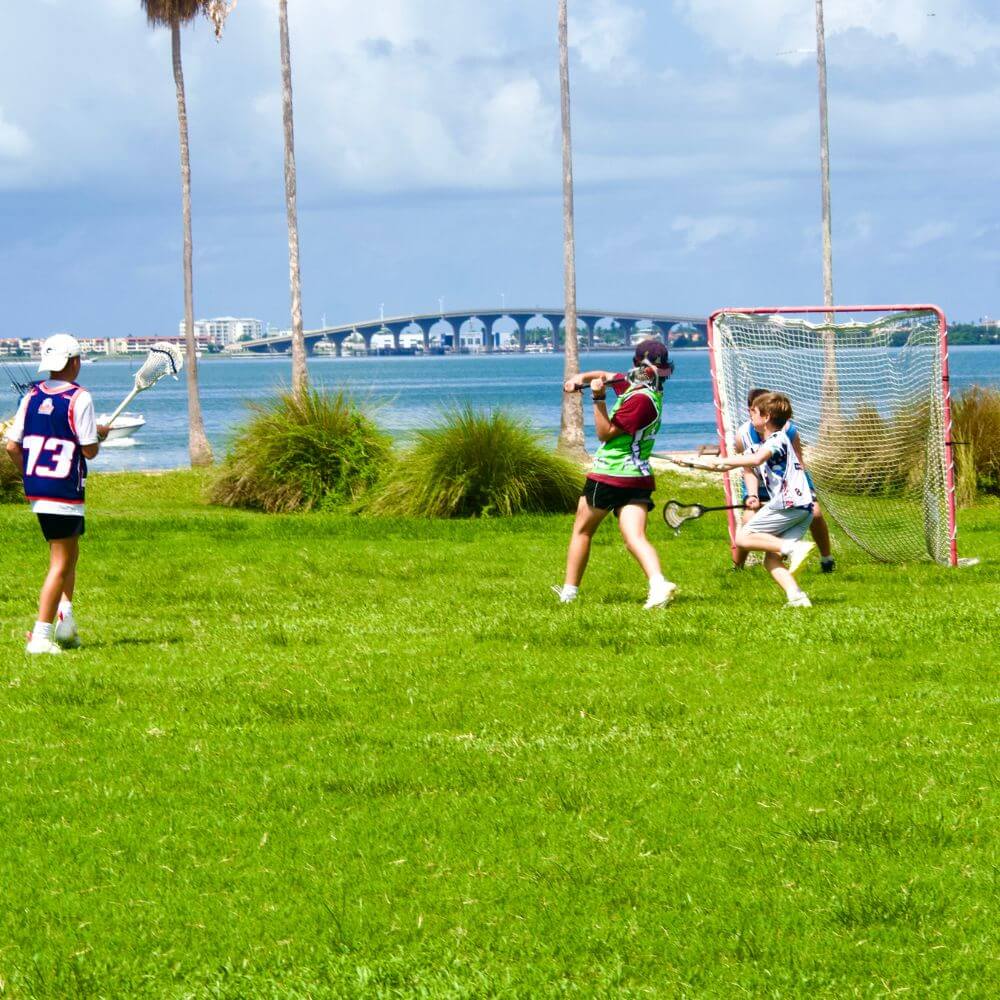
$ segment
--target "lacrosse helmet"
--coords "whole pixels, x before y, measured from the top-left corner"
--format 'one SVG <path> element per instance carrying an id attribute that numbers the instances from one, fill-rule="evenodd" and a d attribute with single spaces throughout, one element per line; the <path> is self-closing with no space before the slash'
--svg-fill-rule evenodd
<path id="1" fill-rule="evenodd" d="M 633 367 L 628 374 L 628 380 L 633 385 L 647 386 L 659 391 L 663 384 L 674 372 L 674 363 L 670 361 L 666 344 L 656 338 L 647 338 L 639 343 L 636 347 L 633 359 Z"/>

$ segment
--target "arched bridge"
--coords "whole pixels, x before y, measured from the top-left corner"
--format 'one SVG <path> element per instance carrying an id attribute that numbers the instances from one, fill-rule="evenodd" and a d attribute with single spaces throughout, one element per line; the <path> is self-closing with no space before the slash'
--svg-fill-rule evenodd
<path id="1" fill-rule="evenodd" d="M 521 308 L 517 309 L 478 309 L 394 316 L 306 331 L 304 336 L 308 353 L 313 353 L 318 344 L 325 344 L 340 357 L 346 339 L 359 334 L 367 351 L 371 350 L 373 338 L 379 334 L 392 336 L 395 350 L 400 351 L 403 331 L 419 332 L 426 353 L 435 349 L 457 353 L 470 349 L 491 352 L 499 348 L 499 337 L 494 328 L 499 320 L 506 320 L 516 325 L 517 349 L 523 352 L 527 347 L 527 330 L 549 325 L 554 348 L 561 349 L 565 316 L 562 308 Z M 645 314 L 617 311 L 579 310 L 580 346 L 593 347 L 596 326 L 604 325 L 602 341 L 628 345 L 638 322 L 653 323 L 665 338 L 672 338 L 681 331 L 695 342 L 705 343 L 707 320 L 703 317 L 669 314 Z M 242 342 L 239 346 L 242 350 L 257 353 L 280 353 L 291 349 L 291 332 L 285 331 L 261 339 Z M 463 335 L 462 328 L 476 320 L 482 329 L 472 330 Z M 450 332 L 438 326 L 443 323 L 450 327 Z M 478 337 L 478 344 L 469 342 Z M 432 335 L 434 326 L 439 329 Z"/>

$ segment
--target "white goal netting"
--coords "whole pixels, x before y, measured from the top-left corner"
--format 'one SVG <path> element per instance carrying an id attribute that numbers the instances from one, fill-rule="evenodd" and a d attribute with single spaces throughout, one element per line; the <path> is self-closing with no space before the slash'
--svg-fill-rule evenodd
<path id="1" fill-rule="evenodd" d="M 790 397 L 807 464 L 824 511 L 853 541 L 879 561 L 897 562 L 927 559 L 946 565 L 955 564 L 954 480 L 951 454 L 945 318 L 932 307 L 895 308 L 853 307 L 828 313 L 825 309 L 758 312 L 722 311 L 712 317 L 710 335 L 719 432 L 728 453 L 733 452 L 739 426 L 748 418 L 747 395 L 753 387 L 781 392 Z M 731 473 L 728 492 L 739 499 L 742 476 Z"/>

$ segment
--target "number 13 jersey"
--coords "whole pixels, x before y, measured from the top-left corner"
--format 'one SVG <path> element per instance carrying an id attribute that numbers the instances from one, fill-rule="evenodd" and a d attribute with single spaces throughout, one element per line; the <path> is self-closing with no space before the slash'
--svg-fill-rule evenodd
<path id="1" fill-rule="evenodd" d="M 74 383 L 55 381 L 35 384 L 23 401 L 8 436 L 22 446 L 22 470 L 25 494 L 35 513 L 83 516 L 87 465 L 80 447 L 98 441 L 93 404 L 89 393 Z"/>

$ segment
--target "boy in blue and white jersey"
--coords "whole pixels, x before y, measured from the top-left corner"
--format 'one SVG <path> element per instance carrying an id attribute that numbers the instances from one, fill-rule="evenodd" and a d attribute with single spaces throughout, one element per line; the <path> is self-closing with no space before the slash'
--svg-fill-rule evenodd
<path id="1" fill-rule="evenodd" d="M 57 334 L 44 341 L 39 373 L 49 372 L 52 377 L 34 384 L 22 400 L 7 434 L 6 451 L 22 473 L 25 493 L 50 548 L 50 568 L 41 591 L 38 616 L 25 650 L 30 654 L 56 654 L 80 644 L 72 609 L 80 537 L 84 534 L 86 459 L 95 457 L 108 429 L 97 425 L 91 395 L 75 382 L 81 367 L 80 346 L 73 336 Z"/>
<path id="2" fill-rule="evenodd" d="M 778 393 L 766 393 L 755 400 L 755 407 L 765 418 L 765 437 L 760 446 L 748 454 L 720 458 L 715 467 L 725 471 L 736 468 L 760 470 L 769 498 L 737 532 L 735 543 L 744 550 L 765 552 L 765 566 L 785 593 L 790 607 L 811 607 L 809 599 L 799 586 L 794 576 L 816 546 L 803 538 L 813 519 L 814 495 L 807 474 L 787 429 L 792 416 L 792 407 L 787 397 Z M 787 569 L 782 562 L 786 557 L 788 561 Z"/>
<path id="3" fill-rule="evenodd" d="M 768 390 L 756 388 L 750 390 L 747 400 L 749 418 L 736 430 L 736 454 L 751 454 L 763 443 L 765 418 L 755 407 L 756 400 L 762 396 L 768 394 Z M 820 568 L 822 573 L 832 573 L 835 567 L 829 530 L 818 501 L 813 508 L 814 518 L 809 529 L 820 553 Z M 744 469 L 741 487 L 741 499 L 751 513 L 757 510 L 770 499 L 766 483 L 759 468 Z M 785 430 L 791 441 L 800 462 L 803 462 L 802 446 L 794 420 L 789 422 Z M 742 568 L 748 555 L 747 551 L 738 548 L 735 559 L 735 568 Z M 815 489 L 807 471 L 810 486 L 815 496 Z M 742 521 L 751 516 L 744 513 Z"/>

